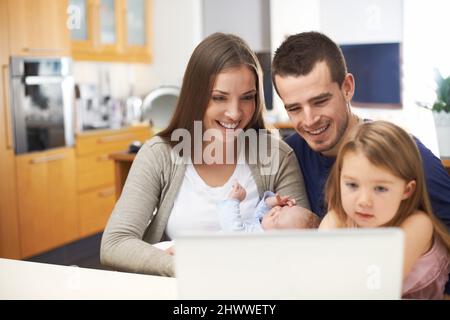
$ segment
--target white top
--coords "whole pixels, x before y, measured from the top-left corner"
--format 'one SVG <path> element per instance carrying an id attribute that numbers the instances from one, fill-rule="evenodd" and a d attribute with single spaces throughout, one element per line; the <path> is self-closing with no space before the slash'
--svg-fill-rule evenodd
<path id="1" fill-rule="evenodd" d="M 221 230 L 220 225 L 217 207 L 220 202 L 226 199 L 232 188 L 232 184 L 236 180 L 246 189 L 246 199 L 240 203 L 240 210 L 243 220 L 252 217 L 259 198 L 256 182 L 254 180 L 248 165 L 239 161 L 232 175 L 224 185 L 219 187 L 214 187 L 208 186 L 198 174 L 196 170 L 192 164 L 187 164 L 186 169 L 185 176 L 176 199 L 165 231 L 167 236 L 172 240 L 183 233 L 207 232 L 208 231 L 217 232 Z"/>
<path id="2" fill-rule="evenodd" d="M 19 299 L 142 299 L 177 299 L 177 280 L 174 278 L 109 271 L 83 268 L 72 266 L 64 266 L 7 259 L 0 259 L 0 300 Z"/>

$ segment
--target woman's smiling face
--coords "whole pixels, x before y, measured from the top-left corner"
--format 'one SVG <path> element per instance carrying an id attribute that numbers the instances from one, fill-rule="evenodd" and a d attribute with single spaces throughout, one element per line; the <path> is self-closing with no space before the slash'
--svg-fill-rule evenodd
<path id="1" fill-rule="evenodd" d="M 255 76 L 249 67 L 242 65 L 240 67 L 225 69 L 216 76 L 212 91 L 210 100 L 203 118 L 203 130 L 214 129 L 219 130 L 223 137 L 234 136 L 234 132 L 238 129 L 245 129 L 250 122 L 256 109 L 256 97 L 257 93 Z"/>

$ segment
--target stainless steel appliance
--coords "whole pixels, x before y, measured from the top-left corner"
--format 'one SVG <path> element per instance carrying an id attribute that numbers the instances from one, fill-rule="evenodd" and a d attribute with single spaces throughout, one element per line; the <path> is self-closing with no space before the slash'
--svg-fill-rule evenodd
<path id="1" fill-rule="evenodd" d="M 98 87 L 96 84 L 88 83 L 80 83 L 75 85 L 75 97 L 76 95 L 75 107 L 77 118 L 77 131 L 80 131 L 96 129 L 105 129 L 110 127 L 108 106 L 102 103 L 101 100 Z"/>
<path id="2" fill-rule="evenodd" d="M 172 117 L 176 107 L 177 102 L 180 92 L 180 88 L 175 86 L 161 86 L 151 91 L 144 99 L 142 105 L 141 120 L 149 121 L 154 128 L 154 131 L 158 132 L 160 130 L 165 128 L 169 123 Z"/>
<path id="3" fill-rule="evenodd" d="M 11 104 L 14 130 L 15 148 L 15 153 L 19 154 L 59 147 L 74 145 L 73 111 L 74 83 L 72 75 L 72 60 L 66 57 L 56 58 L 12 57 L 10 65 L 11 69 L 11 81 L 12 99 Z"/>

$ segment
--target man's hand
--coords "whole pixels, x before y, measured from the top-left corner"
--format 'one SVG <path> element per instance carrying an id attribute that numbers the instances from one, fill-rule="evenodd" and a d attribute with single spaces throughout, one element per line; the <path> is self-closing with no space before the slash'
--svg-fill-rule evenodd
<path id="1" fill-rule="evenodd" d="M 286 206 L 286 205 L 290 207 L 296 205 L 296 203 L 295 199 L 292 199 L 288 196 L 281 196 L 277 193 L 275 196 L 266 198 L 265 203 L 266 201 L 266 205 L 272 208 L 276 206 L 282 206 L 280 207 Z"/>
<path id="2" fill-rule="evenodd" d="M 232 189 L 228 196 L 231 199 L 235 199 L 239 201 L 243 201 L 245 199 L 246 195 L 246 191 L 236 180 L 233 184 Z"/>

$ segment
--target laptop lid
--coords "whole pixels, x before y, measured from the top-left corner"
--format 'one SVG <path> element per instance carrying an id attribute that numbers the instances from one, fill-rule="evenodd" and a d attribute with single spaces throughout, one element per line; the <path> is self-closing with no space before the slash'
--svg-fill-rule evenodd
<path id="1" fill-rule="evenodd" d="M 179 298 L 184 299 L 397 299 L 401 298 L 403 259 L 403 232 L 397 228 L 379 228 L 375 229 L 341 229 L 329 231 L 303 230 L 276 231 L 261 233 L 248 233 L 188 235 L 175 239 L 175 264 Z"/>

